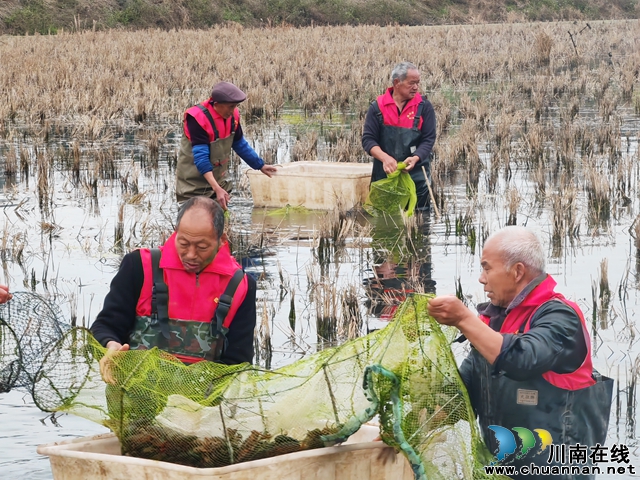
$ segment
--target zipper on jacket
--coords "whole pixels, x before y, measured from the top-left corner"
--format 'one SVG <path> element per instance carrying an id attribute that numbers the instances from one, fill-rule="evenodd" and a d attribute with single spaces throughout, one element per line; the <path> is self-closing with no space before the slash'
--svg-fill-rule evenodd
<path id="1" fill-rule="evenodd" d="M 196 273 L 196 287 L 199 287 L 199 273 Z"/>

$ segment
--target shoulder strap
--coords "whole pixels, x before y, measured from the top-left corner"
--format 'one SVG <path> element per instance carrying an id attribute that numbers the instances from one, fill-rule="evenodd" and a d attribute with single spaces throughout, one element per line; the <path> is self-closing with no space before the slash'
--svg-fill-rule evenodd
<path id="1" fill-rule="evenodd" d="M 416 131 L 418 130 L 419 124 L 422 114 L 425 103 L 424 101 L 421 101 L 418 106 L 416 114 L 414 118 L 414 121 L 412 129 Z"/>
<path id="2" fill-rule="evenodd" d="M 219 360 L 226 345 L 226 335 L 228 328 L 223 325 L 229 311 L 236 291 L 244 276 L 244 271 L 241 269 L 237 269 L 228 284 L 223 294 L 220 296 L 214 317 L 211 322 L 210 329 L 210 336 L 216 340 L 205 359 L 212 361 L 217 361 Z"/>
<path id="3" fill-rule="evenodd" d="M 163 278 L 163 271 L 159 265 L 162 253 L 160 249 L 156 248 L 150 249 L 152 268 L 152 273 L 153 281 L 151 307 L 151 326 L 155 327 L 159 327 L 163 335 L 167 339 L 170 337 L 168 325 L 169 316 L 168 313 L 168 287 Z"/>
<path id="4" fill-rule="evenodd" d="M 384 124 L 384 119 L 377 100 L 374 100 L 371 104 L 378 119 L 381 126 Z"/>
<path id="5" fill-rule="evenodd" d="M 195 105 L 203 112 L 209 121 L 212 127 L 214 134 L 214 140 L 218 139 L 219 137 L 219 133 L 217 129 L 213 118 L 210 111 L 204 106 L 200 104 Z"/>
<path id="6" fill-rule="evenodd" d="M 236 129 L 235 114 L 232 114 L 231 119 L 231 131 L 230 135 L 233 136 L 235 133 Z"/>

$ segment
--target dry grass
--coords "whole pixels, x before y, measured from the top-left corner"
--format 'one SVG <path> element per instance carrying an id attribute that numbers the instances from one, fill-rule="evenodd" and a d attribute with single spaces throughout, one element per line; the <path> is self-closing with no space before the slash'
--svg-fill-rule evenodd
<path id="1" fill-rule="evenodd" d="M 620 140 L 629 135 L 629 116 L 640 111 L 638 86 L 640 21 L 590 22 L 592 27 L 575 36 L 575 49 L 566 31 L 578 32 L 571 23 L 480 25 L 429 27 L 376 26 L 248 29 L 235 25 L 202 31 L 86 32 L 54 36 L 4 37 L 0 43 L 0 162 L 8 175 L 30 181 L 44 212 L 61 186 L 54 183 L 60 176 L 69 184 L 69 199 L 90 202 L 96 214 L 105 191 L 112 196 L 116 219 L 103 236 L 107 248 L 127 249 L 166 237 L 169 222 L 154 223 L 141 213 L 158 208 L 158 197 L 171 204 L 176 149 L 184 109 L 207 97 L 213 82 L 231 80 L 247 92 L 249 98 L 241 106 L 244 133 L 269 164 L 289 160 L 369 161 L 359 145 L 364 116 L 371 101 L 387 87 L 390 68 L 399 60 L 412 60 L 422 71 L 422 89 L 434 105 L 439 125 L 431 178 L 435 199 L 450 233 L 473 254 L 486 235 L 484 217 L 515 224 L 546 209 L 554 256 L 558 256 L 578 237 L 582 220 L 597 235 L 631 202 L 637 203 L 638 152 Z M 318 222 L 312 246 L 316 262 L 309 280 L 315 303 L 313 311 L 323 339 L 350 338 L 363 322 L 353 307 L 358 298 L 346 285 L 337 290 L 336 266 L 356 239 L 367 237 L 345 213 L 335 210 Z M 239 252 L 260 251 L 281 241 L 277 232 L 232 230 L 233 243 Z M 2 247 L 3 263 L 22 259 L 23 238 L 16 232 L 5 234 L 4 243 L 15 242 L 17 250 Z M 270 355 L 269 320 L 275 315 L 264 306 L 260 346 L 265 356 Z M 297 325 L 301 325 L 301 311 L 294 307 Z M 406 245 L 411 239 L 409 234 L 398 241 Z M 526 211 L 534 202 L 540 211 Z M 535 192 L 536 203 L 524 195 Z"/>
<path id="2" fill-rule="evenodd" d="M 179 120 L 184 108 L 206 97 L 213 82 L 223 79 L 233 81 L 250 94 L 244 110 L 270 117 L 279 113 L 289 101 L 309 111 L 365 110 L 368 104 L 387 84 L 388 71 L 392 63 L 405 57 L 398 48 L 412 52 L 411 59 L 424 71 L 423 82 L 429 92 L 450 82 L 458 86 L 482 82 L 514 81 L 524 89 L 530 81 L 521 75 L 533 73 L 541 58 L 549 65 L 552 78 L 575 65 L 576 75 L 585 75 L 594 59 L 602 64 L 600 81 L 589 85 L 602 93 L 605 84 L 623 84 L 627 93 L 633 80 L 639 54 L 633 46 L 633 38 L 637 38 L 637 21 L 593 23 L 593 29 L 581 34 L 582 49 L 591 53 L 576 64 L 566 32 L 570 24 L 523 24 L 444 27 L 338 27 L 246 29 L 239 26 L 214 28 L 209 31 L 88 32 L 40 37 L 6 37 L 0 48 L 3 64 L 0 80 L 3 94 L 0 100 L 0 118 L 57 119 L 63 116 L 81 116 L 84 133 L 97 138 L 108 121 L 121 118 L 140 123 L 156 119 Z M 461 112 L 482 122 L 487 119 L 490 99 L 487 104 L 465 101 L 460 104 Z M 613 73 L 607 63 L 610 51 L 619 64 Z"/>
<path id="3" fill-rule="evenodd" d="M 139 157 L 155 169 L 165 151 L 169 164 L 175 155 L 165 150 L 166 136 L 179 132 L 183 109 L 207 97 L 212 84 L 220 80 L 234 81 L 249 94 L 242 108 L 248 137 L 260 138 L 290 105 L 300 107 L 306 114 L 296 142 L 290 143 L 287 135 L 264 137 L 257 148 L 269 162 L 277 163 L 283 154 L 295 160 L 367 161 L 359 146 L 363 117 L 369 104 L 388 84 L 389 69 L 397 61 L 406 59 L 406 51 L 422 71 L 423 88 L 435 106 L 438 119 L 437 162 L 447 164 L 437 171 L 451 178 L 460 167 L 466 171 L 468 192 L 475 196 L 485 163 L 477 146 L 486 142 L 495 143 L 487 185 L 493 194 L 502 170 L 507 180 L 516 157 L 532 168 L 557 156 L 569 174 L 580 156 L 605 150 L 611 155 L 617 155 L 619 134 L 617 110 L 622 103 L 632 101 L 640 63 L 640 52 L 634 42 L 640 31 L 639 21 L 591 22 L 591 28 L 578 32 L 571 23 L 424 27 L 378 26 L 249 29 L 237 25 L 204 31 L 86 32 L 53 36 L 6 37 L 0 45 L 3 68 L 0 73 L 0 120 L 3 130 L 12 132 L 16 120 L 33 126 L 44 143 L 67 131 L 73 138 L 73 177 L 80 182 L 81 155 L 95 149 L 102 152 L 93 156 L 102 166 L 94 177 L 116 179 L 119 155 L 104 146 L 119 143 L 127 132 L 137 132 L 148 149 Z M 596 100 L 600 117 L 585 133 L 583 125 L 555 127 L 546 121 L 551 108 L 560 108 L 562 118 L 574 125 L 586 99 Z M 20 158 L 20 171 L 28 177 L 29 153 L 16 146 L 6 157 L 11 168 L 13 158 Z M 350 112 L 355 119 L 348 128 L 322 130 L 324 124 L 331 125 L 340 112 Z M 439 194 L 443 178 L 433 177 L 438 206 L 446 207 Z M 566 30 L 573 31 L 581 53 L 578 57 Z M 84 182 L 93 189 L 93 173 Z"/>
<path id="4" fill-rule="evenodd" d="M 550 64 L 551 55 L 551 51 L 553 46 L 554 41 L 552 37 L 544 31 L 542 31 L 536 36 L 534 46 L 536 59 L 539 65 L 546 66 Z"/>
<path id="5" fill-rule="evenodd" d="M 559 192 L 551 196 L 552 220 L 551 242 L 552 252 L 552 257 L 556 258 L 561 257 L 563 250 L 567 243 L 572 244 L 579 235 L 579 222 L 577 218 L 577 190 L 574 184 L 565 177 L 561 181 L 562 186 Z"/>

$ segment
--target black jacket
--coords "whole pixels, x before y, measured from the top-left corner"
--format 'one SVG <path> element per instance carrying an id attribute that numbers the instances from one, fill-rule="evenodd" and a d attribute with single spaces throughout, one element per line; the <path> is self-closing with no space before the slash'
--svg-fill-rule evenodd
<path id="1" fill-rule="evenodd" d="M 144 279 L 142 263 L 139 250 L 127 254 L 123 259 L 118 272 L 113 279 L 110 286 L 110 290 L 105 299 L 103 308 L 90 328 L 95 338 L 104 346 L 111 340 L 124 344 L 129 342 L 129 337 L 134 328 L 136 315 L 136 308 Z M 219 362 L 229 365 L 253 361 L 254 351 L 254 333 L 256 318 L 256 281 L 251 275 L 247 275 L 248 283 L 248 289 L 246 297 L 237 312 L 227 334 L 228 344 Z"/>
<path id="2" fill-rule="evenodd" d="M 421 161 L 428 160 L 431 156 L 432 151 L 436 138 L 436 117 L 434 109 L 430 101 L 423 97 L 425 105 L 422 115 L 423 121 L 420 131 L 421 137 L 417 147 L 413 154 L 419 157 Z M 380 146 L 382 126 L 376 112 L 376 108 L 372 103 L 367 112 L 363 129 L 362 142 L 363 149 L 368 153 L 375 146 Z M 405 158 L 397 158 L 396 161 L 401 161 Z"/>
<path id="3" fill-rule="evenodd" d="M 525 336 L 505 334 L 501 351 L 493 366 L 473 348 L 460 367 L 460 373 L 467 388 L 472 405 L 477 415 L 485 442 L 494 455 L 499 452 L 500 440 L 491 430 L 496 426 L 515 432 L 517 427 L 534 431 L 542 428 L 550 433 L 554 444 L 595 446 L 604 443 L 611 405 L 612 381 L 595 376 L 597 383 L 589 387 L 571 391 L 556 387 L 545 380 L 541 374 L 551 371 L 562 374 L 573 372 L 581 366 L 588 351 L 580 319 L 572 308 L 560 301 L 554 300 L 542 305 L 531 318 L 529 330 Z M 564 466 L 555 458 L 550 458 L 551 447 L 542 452 L 539 442 L 525 454 L 516 449 L 502 463 L 520 468 L 533 464 L 547 468 Z M 481 314 L 489 316 L 491 329 L 499 332 L 506 315 L 506 309 L 483 303 L 478 309 Z M 547 476 L 545 471 L 545 478 L 561 480 L 593 479 L 592 475 L 570 475 L 562 473 Z M 538 478 L 540 476 L 513 475 L 513 479 Z"/>

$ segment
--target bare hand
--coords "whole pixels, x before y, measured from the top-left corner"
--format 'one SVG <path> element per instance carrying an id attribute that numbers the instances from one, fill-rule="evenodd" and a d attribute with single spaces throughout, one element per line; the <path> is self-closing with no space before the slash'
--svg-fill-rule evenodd
<path id="1" fill-rule="evenodd" d="M 13 296 L 9 291 L 9 287 L 4 285 L 0 285 L 0 304 L 6 303 L 7 302 L 13 298 Z"/>
<path id="2" fill-rule="evenodd" d="M 412 157 L 407 157 L 404 161 L 404 162 L 406 166 L 405 171 L 411 171 L 421 159 L 417 156 L 410 156 Z"/>
<path id="3" fill-rule="evenodd" d="M 387 175 L 392 173 L 397 170 L 397 163 L 398 163 L 393 157 L 389 156 L 387 156 L 387 157 L 383 162 L 383 169 L 384 171 Z"/>
<path id="4" fill-rule="evenodd" d="M 220 187 L 218 187 L 218 188 L 214 190 L 216 194 L 216 200 L 225 211 L 227 210 L 229 199 L 230 201 L 230 194 Z"/>
<path id="5" fill-rule="evenodd" d="M 456 326 L 464 319 L 470 316 L 476 318 L 474 314 L 454 295 L 445 295 L 436 297 L 429 301 L 428 306 L 428 313 L 437 321 L 442 324 Z"/>
<path id="6" fill-rule="evenodd" d="M 107 345 L 107 350 L 104 356 L 99 362 L 100 372 L 103 380 L 107 383 L 112 384 L 116 383 L 113 373 L 113 357 L 120 352 L 128 351 L 131 347 L 127 344 L 122 345 L 119 343 L 111 340 Z"/>
<path id="7" fill-rule="evenodd" d="M 270 178 L 276 173 L 278 169 L 273 165 L 264 165 L 260 170 L 263 174 L 267 175 Z"/>

